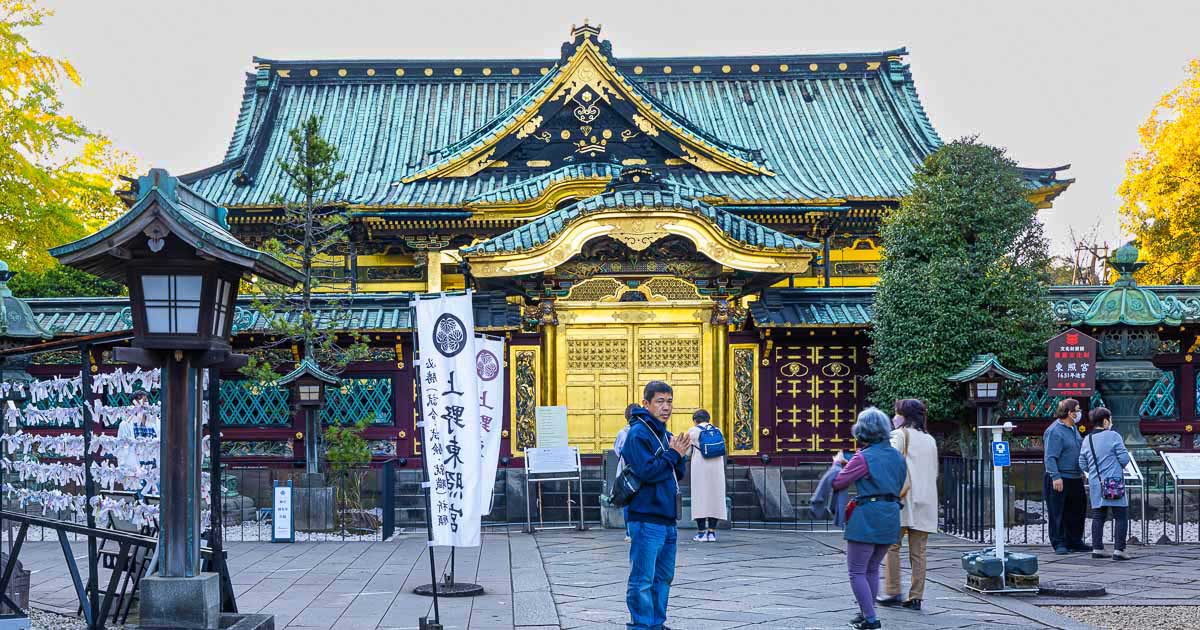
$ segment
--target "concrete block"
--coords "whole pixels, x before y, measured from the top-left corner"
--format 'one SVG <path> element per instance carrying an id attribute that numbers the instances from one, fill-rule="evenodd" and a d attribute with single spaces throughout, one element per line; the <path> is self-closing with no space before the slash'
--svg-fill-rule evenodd
<path id="1" fill-rule="evenodd" d="M 140 583 L 139 612 L 141 627 L 146 628 L 173 628 L 215 630 L 221 626 L 219 576 L 214 573 L 205 573 L 199 576 L 177 578 L 156 576 L 146 576 Z"/>

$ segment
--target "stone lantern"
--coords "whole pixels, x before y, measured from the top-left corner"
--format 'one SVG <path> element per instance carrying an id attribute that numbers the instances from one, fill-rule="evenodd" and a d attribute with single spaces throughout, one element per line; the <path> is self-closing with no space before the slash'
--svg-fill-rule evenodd
<path id="1" fill-rule="evenodd" d="M 1132 275 L 1146 264 L 1138 261 L 1139 251 L 1133 244 L 1126 244 L 1115 251 L 1108 263 L 1119 275 L 1118 281 L 1098 295 L 1084 311 L 1081 304 L 1070 304 L 1071 325 L 1091 327 L 1099 343 L 1099 360 L 1096 366 L 1097 387 L 1112 415 L 1114 428 L 1122 435 L 1129 450 L 1139 460 L 1157 458 L 1140 430 L 1140 405 L 1162 376 L 1162 371 L 1150 361 L 1160 348 L 1159 326 L 1178 326 L 1182 320 L 1182 310 L 1178 304 L 1162 300 L 1155 293 L 1138 285 Z"/>

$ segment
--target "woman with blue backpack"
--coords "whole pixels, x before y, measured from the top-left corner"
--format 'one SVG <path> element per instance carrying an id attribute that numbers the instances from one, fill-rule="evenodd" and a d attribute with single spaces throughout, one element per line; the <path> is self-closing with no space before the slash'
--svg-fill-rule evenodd
<path id="1" fill-rule="evenodd" d="M 727 519 L 725 494 L 726 486 L 724 464 L 725 440 L 719 429 L 712 424 L 709 412 L 700 408 L 693 413 L 694 426 L 687 431 L 692 446 L 689 483 L 690 487 L 692 516 L 696 520 L 698 533 L 691 539 L 695 542 L 717 542 L 716 531 L 719 521 Z"/>

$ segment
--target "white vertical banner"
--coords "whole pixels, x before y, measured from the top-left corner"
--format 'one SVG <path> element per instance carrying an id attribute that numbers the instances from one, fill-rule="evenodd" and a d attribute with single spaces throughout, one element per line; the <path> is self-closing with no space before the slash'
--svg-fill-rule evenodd
<path id="1" fill-rule="evenodd" d="M 433 544 L 441 546 L 471 547 L 480 545 L 480 432 L 473 311 L 470 291 L 466 295 L 427 297 L 418 297 L 416 304 L 416 322 L 420 360 L 419 384 L 422 419 L 422 437 L 425 464 L 430 482 L 430 497 Z"/>
<path id="2" fill-rule="evenodd" d="M 480 514 L 485 515 L 490 513 L 500 450 L 503 427 L 505 384 L 503 365 L 505 353 L 505 344 L 503 338 L 476 333 L 475 338 L 475 362 L 478 382 L 481 454 L 480 501 Z"/>

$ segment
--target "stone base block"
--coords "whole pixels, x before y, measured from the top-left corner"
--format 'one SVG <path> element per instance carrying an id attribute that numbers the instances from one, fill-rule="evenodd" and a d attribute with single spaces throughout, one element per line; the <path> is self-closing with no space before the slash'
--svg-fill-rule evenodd
<path id="1" fill-rule="evenodd" d="M 171 578 L 156 576 L 146 576 L 140 583 L 139 607 L 140 627 L 145 628 L 176 628 L 194 630 L 217 630 L 221 623 L 219 577 L 216 573 L 205 573 L 199 576 L 187 578 Z"/>

